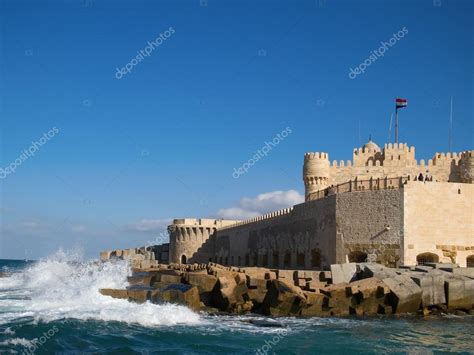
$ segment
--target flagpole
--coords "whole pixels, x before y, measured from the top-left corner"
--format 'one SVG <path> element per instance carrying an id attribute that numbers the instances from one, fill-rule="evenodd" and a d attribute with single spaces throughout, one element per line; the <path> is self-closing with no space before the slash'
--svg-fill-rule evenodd
<path id="1" fill-rule="evenodd" d="M 396 112 L 395 127 L 395 141 L 398 145 L 398 108 L 396 108 Z"/>

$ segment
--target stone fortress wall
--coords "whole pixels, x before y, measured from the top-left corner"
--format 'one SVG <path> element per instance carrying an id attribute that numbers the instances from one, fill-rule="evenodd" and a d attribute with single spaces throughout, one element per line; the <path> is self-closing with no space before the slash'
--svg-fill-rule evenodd
<path id="1" fill-rule="evenodd" d="M 415 158 L 415 149 L 405 144 L 386 144 L 383 150 L 370 140 L 365 146 L 354 150 L 352 161 L 329 164 L 328 153 L 305 153 L 303 179 L 305 183 L 306 202 L 295 206 L 244 221 L 237 221 L 206 219 L 176 219 L 170 227 L 170 262 L 206 263 L 210 261 L 225 265 L 273 267 L 283 269 L 325 269 L 335 263 L 373 261 L 389 266 L 414 265 L 423 260 L 457 263 L 461 266 L 466 266 L 468 258 L 474 258 L 474 214 L 473 210 L 474 192 L 474 151 L 444 154 L 438 153 L 426 163 L 422 160 L 418 163 Z M 426 174 L 427 169 L 433 178 L 432 182 L 415 181 L 419 173 Z"/>
<path id="2" fill-rule="evenodd" d="M 310 195 L 315 192 L 326 188 L 330 186 L 344 183 L 350 180 L 362 180 L 382 178 L 407 177 L 413 180 L 421 173 L 425 175 L 428 170 L 434 181 L 445 182 L 455 182 L 472 183 L 474 175 L 474 151 L 468 151 L 460 153 L 437 153 L 426 163 L 423 159 L 418 163 L 415 157 L 415 148 L 404 143 L 396 144 L 386 144 L 381 150 L 374 142 L 370 141 L 362 147 L 354 150 L 353 155 L 353 160 L 345 162 L 341 160 L 339 164 L 335 159 L 330 165 L 329 154 L 322 152 L 314 152 L 306 153 L 304 158 L 303 177 L 305 185 L 305 194 L 306 200 L 310 199 Z"/>
<path id="3" fill-rule="evenodd" d="M 193 262 L 196 260 L 202 260 L 199 249 L 208 240 L 210 236 L 214 234 L 218 228 L 220 228 L 237 223 L 239 221 L 230 220 L 202 219 L 188 218 L 182 219 L 174 219 L 172 224 L 167 228 L 170 236 L 170 243 L 169 258 L 170 262 L 182 263 Z"/>

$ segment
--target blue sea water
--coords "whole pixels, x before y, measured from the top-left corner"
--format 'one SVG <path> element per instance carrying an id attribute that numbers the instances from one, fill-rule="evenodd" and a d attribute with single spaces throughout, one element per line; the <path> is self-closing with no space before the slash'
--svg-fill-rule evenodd
<path id="1" fill-rule="evenodd" d="M 419 316 L 406 317 L 342 318 L 280 318 L 275 320 L 257 315 L 235 316 L 220 315 L 216 316 L 193 312 L 185 307 L 173 305 L 136 304 L 103 296 L 97 290 L 103 287 L 124 287 L 130 270 L 125 262 L 101 264 L 93 261 L 83 262 L 76 256 L 59 252 L 49 258 L 35 262 L 0 260 L 0 271 L 6 273 L 7 277 L 0 277 L 0 354 L 45 354 L 238 354 L 410 354 L 417 355 L 449 353 L 472 354 L 474 349 L 474 316 L 444 316 L 424 318 Z"/>

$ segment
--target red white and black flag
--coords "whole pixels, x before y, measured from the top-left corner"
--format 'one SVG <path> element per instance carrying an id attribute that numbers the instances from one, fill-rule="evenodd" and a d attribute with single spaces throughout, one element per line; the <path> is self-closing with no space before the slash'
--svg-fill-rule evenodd
<path id="1" fill-rule="evenodd" d="M 403 108 L 407 106 L 407 100 L 405 99 L 400 98 L 396 98 L 396 109 Z"/>

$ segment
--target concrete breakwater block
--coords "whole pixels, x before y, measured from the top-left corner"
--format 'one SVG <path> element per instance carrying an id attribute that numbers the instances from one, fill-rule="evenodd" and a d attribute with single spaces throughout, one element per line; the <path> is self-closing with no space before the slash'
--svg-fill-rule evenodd
<path id="1" fill-rule="evenodd" d="M 196 311 L 200 310 L 200 298 L 198 289 L 195 286 L 183 284 L 171 284 L 159 289 L 150 292 L 150 300 L 154 303 L 168 302 L 173 303 L 180 304 L 188 307 Z"/>
<path id="2" fill-rule="evenodd" d="M 346 282 L 349 282 L 357 280 L 357 274 L 359 270 L 356 263 L 348 263 L 344 264 L 334 264 L 330 266 L 332 277 L 332 283 L 335 284 Z"/>
<path id="3" fill-rule="evenodd" d="M 466 268 L 419 266 L 407 268 L 393 269 L 371 263 L 355 263 L 332 266 L 332 271 L 297 270 L 273 270 L 262 268 L 249 268 L 229 267 L 211 263 L 186 265 L 179 264 L 161 265 L 159 269 L 133 269 L 133 274 L 128 279 L 130 285 L 125 290 L 103 289 L 99 291 L 104 295 L 140 303 L 147 302 L 168 302 L 185 305 L 194 310 L 204 310 L 212 312 L 224 312 L 241 314 L 250 312 L 276 316 L 324 316 L 365 315 L 422 312 L 426 315 L 436 310 L 444 312 L 472 312 L 474 301 L 474 281 L 471 270 Z"/>
<path id="4" fill-rule="evenodd" d="M 306 305 L 306 298 L 302 290 L 288 282 L 281 280 L 270 280 L 267 286 L 268 290 L 263 301 L 262 309 L 264 314 L 275 316 L 299 315 L 301 311 Z"/>
<path id="5" fill-rule="evenodd" d="M 422 299 L 422 290 L 408 275 L 396 275 L 398 276 L 383 279 L 383 282 L 389 287 L 391 292 L 388 296 L 390 303 L 393 307 L 395 313 L 414 313 L 418 311 L 420 307 Z"/>
<path id="6" fill-rule="evenodd" d="M 417 275 L 412 275 L 411 277 L 414 282 L 421 288 L 422 292 L 422 301 L 421 306 L 425 307 L 444 304 L 446 303 L 445 290 L 444 288 L 445 276 L 441 273 L 442 274 L 430 272 L 428 273 L 420 273 Z"/>
<path id="7" fill-rule="evenodd" d="M 361 271 L 360 278 L 366 278 L 375 277 L 379 279 L 383 280 L 387 278 L 393 278 L 397 276 L 397 272 L 393 269 L 388 268 L 376 263 L 365 263 L 360 265 Z"/>
<path id="8" fill-rule="evenodd" d="M 449 310 L 469 310 L 473 308 L 474 304 L 474 280 L 467 277 L 461 276 L 454 276 L 446 279 L 444 284 L 446 295 L 447 302 L 447 306 Z"/>

